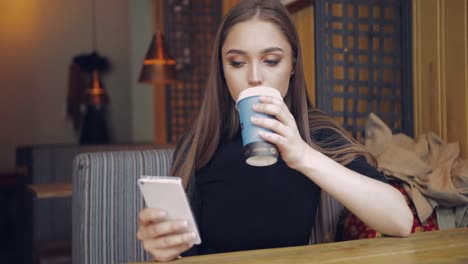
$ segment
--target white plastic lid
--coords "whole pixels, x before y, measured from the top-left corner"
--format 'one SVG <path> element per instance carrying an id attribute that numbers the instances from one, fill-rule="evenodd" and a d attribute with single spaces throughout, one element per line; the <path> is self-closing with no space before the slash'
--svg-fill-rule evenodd
<path id="1" fill-rule="evenodd" d="M 243 99 L 254 96 L 262 95 L 267 96 L 275 97 L 282 100 L 282 97 L 280 93 L 277 89 L 265 86 L 257 86 L 249 88 L 248 88 L 244 90 L 240 93 L 236 103 L 237 107 L 237 103 Z"/>

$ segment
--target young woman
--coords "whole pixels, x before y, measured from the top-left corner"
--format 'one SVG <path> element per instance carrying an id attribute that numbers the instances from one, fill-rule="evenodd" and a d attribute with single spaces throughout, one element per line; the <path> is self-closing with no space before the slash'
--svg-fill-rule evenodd
<path id="1" fill-rule="evenodd" d="M 408 236 L 414 219 L 402 195 L 387 183 L 384 177 L 373 167 L 374 160 L 369 153 L 330 118 L 312 106 L 308 99 L 298 36 L 292 20 L 286 9 L 276 0 L 245 0 L 234 7 L 225 17 L 219 28 L 214 45 L 210 72 L 201 109 L 198 118 L 177 145 L 171 174 L 182 178 L 190 198 L 202 238 L 202 244 L 192 248 L 193 234 L 187 231 L 184 221 L 170 221 L 165 218 L 165 212 L 158 209 L 143 209 L 140 214 L 140 225 L 137 237 L 143 241 L 144 248 L 159 261 L 167 261 L 176 258 L 189 249 L 192 253 L 203 254 L 255 249 L 303 245 L 308 243 L 312 227 L 314 223 L 321 189 L 328 192 L 368 225 L 382 233 L 394 236 Z M 259 135 L 279 148 L 280 158 L 276 164 L 266 167 L 253 167 L 246 164 L 243 156 L 238 114 L 235 108 L 235 102 L 243 89 L 260 85 L 273 87 L 282 94 L 284 101 L 269 97 L 263 97 L 253 110 L 275 116 L 277 120 L 253 119 L 253 123 L 274 131 Z"/>

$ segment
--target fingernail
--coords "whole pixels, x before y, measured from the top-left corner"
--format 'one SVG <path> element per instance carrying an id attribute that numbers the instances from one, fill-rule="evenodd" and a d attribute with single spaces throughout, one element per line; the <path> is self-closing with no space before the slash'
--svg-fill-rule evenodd
<path id="1" fill-rule="evenodd" d="M 188 222 L 186 221 L 182 221 L 178 223 L 178 226 L 181 228 L 186 228 L 188 226 Z"/>
<path id="2" fill-rule="evenodd" d="M 195 232 L 191 232 L 189 235 L 189 238 L 192 239 L 196 238 L 196 236 Z"/>
<path id="3" fill-rule="evenodd" d="M 153 219 L 154 218 L 161 218 L 166 216 L 167 214 L 167 212 L 163 211 L 159 211 L 152 214 Z"/>
<path id="4" fill-rule="evenodd" d="M 258 104 L 253 104 L 252 107 L 254 110 L 258 110 L 259 106 Z"/>
<path id="5" fill-rule="evenodd" d="M 253 116 L 251 117 L 251 121 L 255 123 L 259 121 L 259 119 L 257 117 Z"/>

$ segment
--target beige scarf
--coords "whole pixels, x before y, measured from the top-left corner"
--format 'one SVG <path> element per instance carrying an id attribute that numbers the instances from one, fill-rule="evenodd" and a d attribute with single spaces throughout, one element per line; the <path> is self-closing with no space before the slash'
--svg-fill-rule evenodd
<path id="1" fill-rule="evenodd" d="M 457 207 L 447 211 L 457 215 L 456 225 L 466 225 L 468 220 L 468 160 L 463 160 L 460 156 L 459 143 L 446 143 L 434 133 L 423 134 L 415 140 L 403 134 L 397 134 L 393 135 L 389 127 L 375 115 L 371 113 L 366 124 L 365 146 L 378 160 L 378 169 L 387 175 L 405 182 L 405 189 L 415 205 L 419 219 L 423 222 L 430 216 L 435 208 L 439 206 L 442 208 Z"/>

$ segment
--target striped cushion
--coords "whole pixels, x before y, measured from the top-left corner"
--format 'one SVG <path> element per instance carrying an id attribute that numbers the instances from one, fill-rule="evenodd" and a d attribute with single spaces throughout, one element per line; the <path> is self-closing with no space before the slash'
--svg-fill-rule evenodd
<path id="1" fill-rule="evenodd" d="M 98 153 L 86 153 L 78 155 L 75 159 L 73 165 L 73 193 L 72 202 L 73 228 L 72 232 L 73 242 L 73 263 L 117 263 L 137 261 L 146 261 L 150 259 L 149 255 L 144 253 L 141 243 L 136 240 L 136 232 L 138 225 L 138 214 L 143 205 L 143 199 L 137 187 L 137 179 L 142 175 L 168 175 L 173 153 L 173 149 L 160 149 L 158 150 L 130 151 Z"/>

